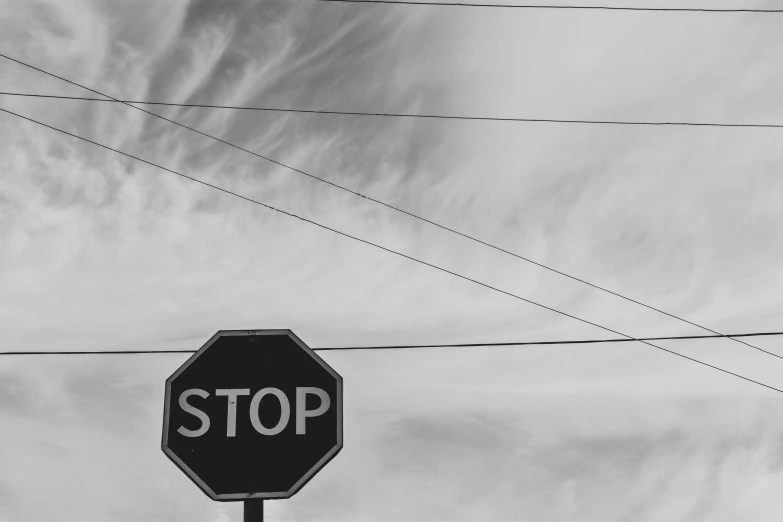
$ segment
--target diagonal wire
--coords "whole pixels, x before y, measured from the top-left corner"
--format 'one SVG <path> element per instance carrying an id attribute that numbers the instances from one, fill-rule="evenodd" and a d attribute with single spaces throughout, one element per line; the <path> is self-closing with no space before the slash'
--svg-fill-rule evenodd
<path id="1" fill-rule="evenodd" d="M 590 120 L 504 117 L 450 115 L 348 111 L 300 109 L 265 107 L 162 102 L 139 100 L 122 100 L 111 98 L 99 98 L 0 91 L 0 95 L 36 98 L 115 103 L 125 104 L 137 109 L 143 110 L 131 104 L 189 108 L 201 108 L 269 112 L 378 117 L 434 119 L 472 121 L 508 122 L 513 123 L 543 123 L 642 126 L 676 126 L 742 128 L 760 128 L 783 129 L 783 124 L 761 123 L 729 123 L 707 122 L 669 121 L 634 121 L 612 120 Z M 155 113 L 148 112 L 148 114 L 167 119 Z M 82 88 L 89 89 L 78 84 Z"/>
<path id="2" fill-rule="evenodd" d="M 703 8 L 664 8 L 642 7 L 598 6 L 556 5 L 532 4 L 496 4 L 452 2 L 418 1 L 396 0 L 315 0 L 326 3 L 341 3 L 403 5 L 414 6 L 468 7 L 501 8 L 536 9 L 577 10 L 629 11 L 666 12 L 689 12 L 712 13 L 781 13 L 783 10 L 769 9 L 725 9 Z"/>
<path id="3" fill-rule="evenodd" d="M 783 390 L 774 387 L 685 355 L 639 339 L 610 328 L 539 303 L 510 292 L 417 258 L 330 227 L 317 222 L 277 208 L 257 200 L 206 182 L 136 156 L 69 132 L 49 125 L 29 117 L 24 116 L 6 109 L 0 108 L 1 111 L 102 148 L 122 155 L 189 180 L 264 207 L 287 216 L 292 217 L 320 228 L 354 240 L 414 262 L 426 266 L 497 292 L 575 320 L 642 343 L 663 351 L 775 391 L 783 393 Z"/>
<path id="4" fill-rule="evenodd" d="M 310 348 L 314 351 L 345 351 L 368 350 L 415 349 L 440 348 L 530 346 L 585 344 L 597 344 L 627 342 L 636 342 L 638 339 L 626 338 L 612 338 L 610 339 L 591 339 L 548 341 L 496 342 L 402 345 L 353 346 Z M 176 350 L 105 350 L 83 351 L 8 351 L 0 352 L 0 355 L 126 355 L 196 353 L 196 349 L 178 349 Z M 687 340 L 723 338 L 719 335 L 707 335 L 693 336 L 640 337 L 637 341 L 664 340 Z M 727 337 L 776 336 L 783 335 L 783 332 L 755 332 L 729 335 Z"/>
<path id="5" fill-rule="evenodd" d="M 388 208 L 404 214 L 488 247 L 584 284 L 615 296 L 712 333 L 728 338 L 719 332 L 652 306 L 558 270 L 533 260 L 438 223 L 342 186 L 270 158 L 222 139 L 203 132 L 194 128 L 122 101 L 100 92 L 3 54 L 0 55 L 4 58 L 19 64 L 107 98 L 186 129 L 234 148 L 250 154 L 321 182 L 384 206 Z M 738 339 L 730 339 L 782 360 L 783 356 L 779 355 Z"/>
<path id="6" fill-rule="evenodd" d="M 369 196 L 363 194 L 265 156 L 194 128 L 123 101 L 42 69 L 0 53 L 0 57 L 11 61 L 117 102 L 196 133 L 262 159 L 336 188 L 384 206 L 390 209 L 490 248 L 591 287 L 688 324 L 739 343 L 782 360 L 783 356 L 774 353 L 738 339 L 732 339 L 715 330 L 657 308 L 580 278 L 561 271 L 454 229 Z"/>

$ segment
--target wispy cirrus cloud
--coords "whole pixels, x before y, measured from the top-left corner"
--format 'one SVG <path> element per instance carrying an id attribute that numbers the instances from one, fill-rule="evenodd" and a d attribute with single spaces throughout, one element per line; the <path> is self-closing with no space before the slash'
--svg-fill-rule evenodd
<path id="1" fill-rule="evenodd" d="M 616 119 L 775 120 L 779 77 L 771 64 L 781 40 L 773 18 L 570 14 L 370 7 L 299 2 L 42 2 L 0 3 L 0 51 L 122 99 L 323 109 Z M 324 354 L 346 379 L 347 447 L 309 486 L 290 501 L 268 503 L 270 520 L 523 520 L 769 520 L 778 509 L 780 417 L 769 391 L 641 345 Z M 4 347 L 21 350 L 196 348 L 218 328 L 289 327 L 314 346 L 613 336 L 213 191 L 43 128 L 0 114 L 0 319 Z M 495 124 L 146 107 L 171 118 L 324 178 L 340 183 L 725 332 L 775 328 L 779 299 L 780 158 L 776 131 Z M 11 520 L 231 520 L 239 507 L 208 502 L 159 452 L 162 382 L 183 360 L 169 357 L 0 359 L 0 518 Z M 635 336 L 693 332 L 692 328 L 470 243 L 122 105 L 5 97 L 0 106 L 26 115 Z M 780 387 L 777 361 L 734 342 L 669 343 L 664 346 Z M 0 66 L 3 90 L 84 95 L 78 89 L 7 61 Z M 774 351 L 780 343 L 769 338 L 751 341 Z"/>

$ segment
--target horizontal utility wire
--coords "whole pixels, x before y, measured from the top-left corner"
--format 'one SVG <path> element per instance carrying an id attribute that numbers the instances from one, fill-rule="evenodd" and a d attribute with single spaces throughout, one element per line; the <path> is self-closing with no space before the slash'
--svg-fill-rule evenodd
<path id="1" fill-rule="evenodd" d="M 512 252 L 440 224 L 352 190 L 277 161 L 175 121 L 117 99 L 100 92 L 31 65 L 0 54 L 0 56 L 30 68 L 105 97 L 184 128 L 232 147 L 284 167 L 291 170 L 345 191 L 385 206 L 396 211 L 425 222 L 478 243 L 522 260 L 615 296 L 691 325 L 714 334 L 723 335 L 715 330 L 698 324 L 670 313 L 607 289 Z M 783 359 L 783 356 L 779 355 L 738 339 L 730 339 L 734 341 L 776 358 Z"/>
<path id="2" fill-rule="evenodd" d="M 440 344 L 398 345 L 332 347 L 310 348 L 315 351 L 335 351 L 413 349 L 476 347 L 532 346 L 545 345 L 593 344 L 602 343 L 635 342 L 638 339 L 627 338 L 612 338 L 610 339 L 542 341 L 504 342 L 462 343 Z M 182 350 L 120 350 L 88 351 L 16 351 L 0 352 L 0 355 L 123 355 L 195 353 L 197 349 L 184 349 Z M 639 341 L 664 340 L 689 340 L 723 338 L 723 335 L 703 335 L 701 336 L 684 336 L 650 337 L 638 338 Z M 727 335 L 726 337 L 777 336 L 783 335 L 783 332 L 758 332 Z"/>
<path id="3" fill-rule="evenodd" d="M 525 4 L 495 4 L 452 2 L 418 1 L 390 0 L 315 0 L 324 3 L 340 3 L 404 5 L 415 6 L 467 7 L 502 8 L 533 9 L 582 10 L 625 11 L 670 12 L 730 13 L 781 13 L 783 10 L 771 9 L 725 9 L 703 8 L 665 8 L 643 7 L 597 6 L 557 5 Z"/>
<path id="4" fill-rule="evenodd" d="M 605 125 L 646 126 L 678 126 L 711 127 L 762 128 L 783 128 L 783 124 L 770 124 L 699 122 L 671 121 L 632 121 L 610 120 L 587 120 L 532 118 L 445 115 L 401 113 L 392 113 L 318 110 L 263 107 L 181 103 L 129 100 L 122 100 L 111 98 L 98 98 L 58 95 L 11 92 L 0 91 L 0 95 L 39 98 L 102 102 L 127 104 L 167 106 L 185 108 L 201 108 L 271 112 L 357 116 L 436 119 L 452 120 L 536 123 L 584 124 Z M 91 91 L 92 89 L 70 82 Z"/>
<path id="5" fill-rule="evenodd" d="M 174 170 L 100 143 L 3 108 L 0 111 L 105 149 L 211 188 L 304 222 L 406 259 L 451 275 L 494 291 L 578 321 L 650 346 L 657 349 L 735 377 L 781 393 L 783 390 L 774 387 L 688 356 L 639 339 L 610 328 L 531 300 L 510 292 L 417 258 L 358 237 L 298 215 L 277 208 L 257 200 L 195 178 Z"/>
<path id="6" fill-rule="evenodd" d="M 94 93 L 145 113 L 242 151 L 318 181 L 381 205 L 400 213 L 429 224 L 477 243 L 578 282 L 680 321 L 716 335 L 724 335 L 717 331 L 613 291 L 566 273 L 459 231 L 387 203 L 350 189 L 304 171 L 293 167 L 191 127 L 126 102 L 121 101 L 108 95 L 13 58 L 0 54 L 1 57 Z M 783 356 L 779 355 L 738 339 L 730 339 L 733 341 L 782 360 Z"/>

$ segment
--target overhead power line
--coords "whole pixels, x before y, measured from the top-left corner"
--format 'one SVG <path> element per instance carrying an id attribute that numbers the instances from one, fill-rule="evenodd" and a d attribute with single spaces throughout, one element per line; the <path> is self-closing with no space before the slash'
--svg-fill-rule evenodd
<path id="1" fill-rule="evenodd" d="M 341 190 L 381 205 L 400 213 L 429 224 L 477 243 L 578 282 L 680 321 L 716 335 L 724 335 L 717 331 L 621 294 L 582 279 L 495 245 L 400 208 L 288 165 L 204 132 L 136 106 L 52 73 L 2 54 L 0 56 L 14 62 L 81 88 L 168 122 L 252 155 Z M 783 357 L 738 339 L 730 339 L 734 341 L 779 359 Z"/>
<path id="2" fill-rule="evenodd" d="M 529 118 L 478 116 L 444 115 L 403 113 L 346 111 L 302 109 L 204 104 L 196 104 L 131 100 L 123 100 L 111 98 L 99 98 L 0 91 L 0 95 L 52 99 L 115 103 L 124 104 L 143 110 L 131 104 L 144 105 L 166 106 L 184 108 L 199 108 L 269 112 L 334 115 L 432 119 L 521 123 L 546 123 L 608 125 L 637 126 L 679 126 L 702 127 L 752 128 L 767 128 L 778 129 L 783 128 L 783 124 L 749 123 L 692 122 L 682 121 L 636 121 Z M 93 90 L 75 83 L 70 82 L 88 90 Z"/>
<path id="3" fill-rule="evenodd" d="M 288 212 L 254 199 L 198 179 L 139 157 L 39 121 L 0 107 L 0 111 L 105 149 L 211 188 L 296 219 L 342 236 L 365 244 L 397 256 L 451 275 L 491 290 L 550 311 L 555 313 L 650 346 L 654 348 L 738 378 L 778 392 L 783 394 L 783 390 L 774 387 L 677 352 L 623 333 L 613 329 L 537 302 L 442 267 L 333 228 L 310 219 Z"/>
<path id="4" fill-rule="evenodd" d="M 362 4 L 376 4 L 420 6 L 457 7 L 493 8 L 506 8 L 548 10 L 586 10 L 611 11 L 672 12 L 715 13 L 781 13 L 783 10 L 773 9 L 725 9 L 703 8 L 628 7 L 620 6 L 589 6 L 567 5 L 521 4 L 499 4 L 452 2 L 418 1 L 390 0 L 315 0 L 323 3 Z"/>
<path id="5" fill-rule="evenodd" d="M 637 342 L 637 339 L 629 338 L 611 338 L 606 339 L 569 340 L 551 341 L 492 342 L 462 343 L 432 344 L 400 345 L 352 346 L 311 348 L 315 351 L 345 351 L 368 350 L 417 349 L 475 347 L 500 347 L 523 346 L 558 345 L 617 343 Z M 112 350 L 90 351 L 10 351 L 0 352 L 0 355 L 126 355 L 195 353 L 197 349 L 181 349 L 179 350 Z M 712 339 L 725 337 L 721 335 L 703 335 L 701 336 L 682 336 L 648 337 L 638 338 L 638 341 L 681 340 Z M 781 336 L 783 332 L 758 332 L 727 335 L 727 337 Z"/>

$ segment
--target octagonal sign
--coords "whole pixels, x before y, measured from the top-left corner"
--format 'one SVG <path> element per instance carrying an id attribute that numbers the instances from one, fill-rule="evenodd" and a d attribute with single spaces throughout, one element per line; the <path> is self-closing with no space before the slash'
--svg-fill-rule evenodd
<path id="1" fill-rule="evenodd" d="M 181 469 L 213 500 L 233 500 L 287 498 L 294 494 L 342 449 L 342 378 L 290 330 L 224 330 L 218 332 L 166 380 L 162 450 Z"/>

